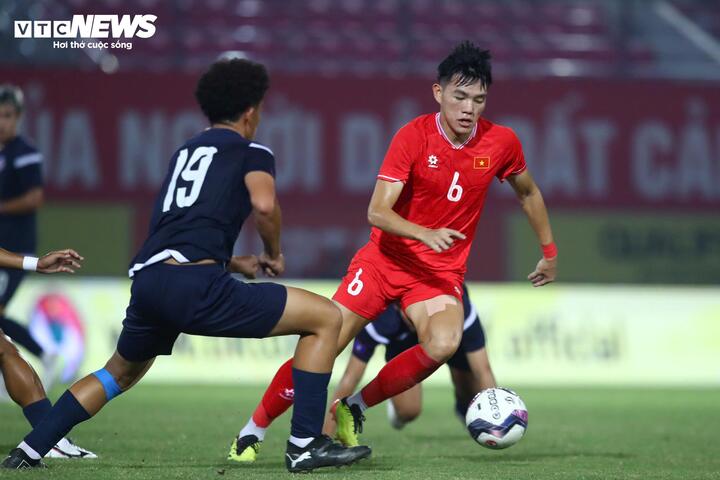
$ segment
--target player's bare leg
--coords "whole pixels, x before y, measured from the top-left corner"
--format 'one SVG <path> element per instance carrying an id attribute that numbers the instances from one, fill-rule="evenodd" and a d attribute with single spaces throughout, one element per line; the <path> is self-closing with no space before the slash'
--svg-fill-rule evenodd
<path id="1" fill-rule="evenodd" d="M 456 352 L 462 338 L 464 314 L 462 304 L 457 298 L 449 295 L 441 295 L 434 298 L 413 304 L 407 307 L 406 312 L 416 329 L 420 345 L 428 355 L 439 363 L 445 363 Z"/>
<path id="2" fill-rule="evenodd" d="M 331 372 L 334 363 L 337 340 L 342 321 L 339 309 L 330 301 L 323 297 L 304 290 L 287 287 L 287 301 L 284 313 L 279 321 L 268 336 L 278 336 L 296 334 L 301 336 L 298 342 L 293 359 L 293 365 L 297 368 L 311 372 Z"/>
<path id="3" fill-rule="evenodd" d="M 462 304 L 455 297 L 448 295 L 440 295 L 433 298 L 412 304 L 406 308 L 406 312 L 416 329 L 420 343 L 395 357 L 382 368 L 376 377 L 359 392 L 341 401 L 340 405 L 348 408 L 342 410 L 338 407 L 336 415 L 338 437 L 343 444 L 352 446 L 358 444 L 358 434 L 362 432 L 363 413 L 366 409 L 401 393 L 418 384 L 434 372 L 454 354 L 460 343 L 464 318 Z M 346 415 L 344 410 L 348 410 L 351 416 Z"/>
<path id="4" fill-rule="evenodd" d="M 337 302 L 335 302 L 342 314 L 342 326 L 338 338 L 336 355 L 340 355 L 348 345 L 370 321 L 370 320 L 355 313 Z"/>
<path id="5" fill-rule="evenodd" d="M 92 417 L 106 404 L 115 397 L 135 385 L 144 375 L 153 363 L 154 358 L 138 362 L 132 362 L 125 359 L 116 351 L 106 364 L 104 368 L 77 381 L 63 394 L 48 413 L 10 454 L 1 465 L 5 468 L 17 469 L 43 465 L 39 462 L 58 441 L 67 435 L 74 426 Z"/>
<path id="6" fill-rule="evenodd" d="M 45 392 L 41 382 L 38 376 L 32 367 L 27 363 L 18 350 L 5 336 L 0 329 L 0 371 L 2 371 L 4 381 L 6 389 L 11 399 L 22 408 L 46 398 Z"/>
<path id="7" fill-rule="evenodd" d="M 69 390 L 90 416 L 93 416 L 103 408 L 113 397 L 108 398 L 108 385 L 95 374 L 90 374 L 74 383 Z M 120 391 L 118 394 L 126 391 L 133 387 L 142 378 L 152 365 L 155 359 L 138 362 L 132 362 L 125 359 L 116 351 L 106 364 L 104 368 L 112 377 Z"/>
<path id="8" fill-rule="evenodd" d="M 422 384 L 417 384 L 409 389 L 393 397 L 387 401 L 388 418 L 392 427 L 399 430 L 409 423 L 416 419 L 421 414 L 422 408 Z"/>

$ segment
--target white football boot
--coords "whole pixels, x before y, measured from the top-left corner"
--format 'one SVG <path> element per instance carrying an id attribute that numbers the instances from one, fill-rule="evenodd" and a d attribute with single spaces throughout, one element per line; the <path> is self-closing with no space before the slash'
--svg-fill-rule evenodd
<path id="1" fill-rule="evenodd" d="M 75 445 L 69 438 L 62 438 L 45 456 L 45 458 L 76 459 L 94 459 L 98 458 L 97 455 L 90 451 Z"/>

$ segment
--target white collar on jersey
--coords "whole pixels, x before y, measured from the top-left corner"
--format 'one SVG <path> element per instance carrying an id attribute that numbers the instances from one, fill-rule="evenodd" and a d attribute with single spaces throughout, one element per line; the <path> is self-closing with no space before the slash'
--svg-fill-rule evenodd
<path id="1" fill-rule="evenodd" d="M 461 149 L 473 139 L 476 135 L 478 126 L 477 121 L 474 126 L 471 134 L 465 142 L 458 146 L 453 143 L 448 137 L 444 131 L 441 125 L 440 118 L 440 112 L 438 112 L 435 117 L 436 123 L 437 128 L 439 132 L 443 137 L 450 145 L 453 149 L 457 150 Z"/>

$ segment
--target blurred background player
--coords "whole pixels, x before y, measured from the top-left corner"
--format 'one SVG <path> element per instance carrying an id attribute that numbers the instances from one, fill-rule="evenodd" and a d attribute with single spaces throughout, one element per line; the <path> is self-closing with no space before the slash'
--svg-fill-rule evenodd
<path id="1" fill-rule="evenodd" d="M 389 361 L 404 351 L 418 344 L 417 335 L 412 324 L 397 304 L 393 303 L 376 319 L 367 325 L 355 338 L 350 359 L 333 395 L 333 400 L 337 400 L 353 393 L 363 376 L 368 364 L 378 345 L 385 345 L 385 360 Z M 463 283 L 463 309 L 464 315 L 463 334 L 460 347 L 447 363 L 453 384 L 455 401 L 455 412 L 464 424 L 466 411 L 471 400 L 480 390 L 497 386 L 487 355 L 485 334 L 475 307 L 470 300 L 466 285 Z M 422 408 L 422 388 L 419 384 L 388 400 L 388 418 L 393 428 L 400 429 L 420 415 Z M 240 462 L 254 462 L 259 452 L 261 442 L 255 435 L 246 435 L 234 443 L 228 459 Z M 334 415 L 328 413 L 323 430 L 329 435 L 334 435 L 336 427 Z"/>
<path id="2" fill-rule="evenodd" d="M 464 318 L 462 339 L 456 352 L 446 363 L 449 368 L 454 390 L 455 412 L 464 424 L 466 411 L 471 400 L 479 391 L 497 386 L 486 350 L 486 337 L 475 307 L 471 302 L 467 286 L 463 283 L 463 308 Z M 372 322 L 367 325 L 355 338 L 350 359 L 333 395 L 333 400 L 341 399 L 353 393 L 361 380 L 369 362 L 378 345 L 384 345 L 386 363 L 404 351 L 418 344 L 417 334 L 412 324 L 402 310 L 394 303 Z M 393 428 L 400 429 L 420 415 L 422 408 L 422 385 L 418 384 L 387 401 L 388 418 Z M 327 414 L 324 432 L 333 435 L 336 427 L 333 415 Z"/>
<path id="3" fill-rule="evenodd" d="M 0 370 L 5 388 L 11 399 L 21 407 L 26 418 L 32 427 L 36 426 L 52 408 L 41 382 L 33 368 L 24 359 L 16 347 L 0 328 Z M 72 250 L 66 250 L 51 252 L 39 259 L 34 257 L 20 255 L 0 248 L 0 268 L 11 270 L 34 271 L 41 273 L 74 273 L 75 269 L 80 268 L 82 257 Z M 66 438 L 62 438 L 46 453 L 45 458 L 78 458 L 91 459 L 98 458 L 95 454 L 76 445 L 70 440 Z"/>
<path id="4" fill-rule="evenodd" d="M 37 250 L 37 228 L 36 213 L 43 202 L 42 154 L 17 132 L 24 107 L 22 90 L 14 85 L 0 85 L 0 245 L 11 250 L 31 255 Z M 0 328 L 15 342 L 42 360 L 44 370 L 43 381 L 45 388 L 50 389 L 56 378 L 57 355 L 53 352 L 46 352 L 40 344 L 34 339 L 26 326 L 4 315 L 6 308 L 23 279 L 26 271 L 0 268 Z"/>
<path id="5" fill-rule="evenodd" d="M 334 361 L 340 322 L 339 310 L 328 300 L 310 292 L 273 283 L 247 283 L 233 279 L 229 271 L 254 277 L 259 267 L 271 277 L 283 273 L 285 260 L 280 249 L 281 213 L 275 190 L 275 160 L 271 149 L 254 141 L 264 97 L 270 82 L 264 65 L 246 60 L 217 61 L 201 76 L 194 94 L 211 127 L 187 140 L 174 154 L 166 177 L 155 204 L 148 237 L 130 265 L 129 276 L 133 279 L 130 301 L 115 352 L 103 368 L 79 380 L 63 394 L 53 408 L 1 464 L 6 469 L 42 467 L 41 458 L 76 425 L 92 417 L 111 400 L 136 384 L 151 367 L 157 355 L 170 355 L 179 333 L 216 337 L 253 338 L 300 334 L 291 370 L 297 395 L 285 457 L 286 468 L 292 472 L 304 472 L 323 467 L 347 465 L 370 455 L 369 447 L 345 448 L 322 434 L 328 385 Z M 246 218 L 252 213 L 265 249 L 261 256 L 232 257 L 232 247 Z"/>
<path id="6" fill-rule="evenodd" d="M 343 314 L 343 324 L 338 343 L 337 354 L 373 319 L 382 313 L 391 302 L 398 301 L 417 331 L 420 343 L 389 361 L 366 387 L 334 405 L 338 439 L 346 445 L 357 445 L 365 409 L 397 395 L 420 383 L 454 355 L 461 341 L 463 321 L 462 292 L 467 260 L 488 189 L 494 178 L 511 185 L 541 246 L 543 256 L 527 278 L 535 288 L 553 282 L 556 275 L 557 252 L 542 194 L 527 169 L 520 141 L 512 130 L 481 118 L 492 79 L 489 52 L 463 41 L 438 66 L 437 82 L 431 87 L 440 112 L 417 117 L 399 130 L 393 139 L 380 169 L 367 213 L 372 229 L 369 242 L 357 252 L 333 298 Z M 292 383 L 289 360 L 277 372 L 251 419 L 240 432 L 236 450 L 242 452 L 242 437 L 253 435 L 262 441 L 268 425 L 292 403 Z"/>

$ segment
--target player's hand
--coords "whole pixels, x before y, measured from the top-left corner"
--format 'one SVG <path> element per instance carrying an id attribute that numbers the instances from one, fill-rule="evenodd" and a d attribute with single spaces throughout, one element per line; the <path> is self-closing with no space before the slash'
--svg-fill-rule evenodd
<path id="1" fill-rule="evenodd" d="M 36 272 L 49 274 L 62 272 L 67 273 L 74 273 L 76 269 L 81 268 L 81 262 L 85 259 L 72 249 L 68 249 L 64 250 L 50 252 L 39 259 Z"/>
<path id="2" fill-rule="evenodd" d="M 259 256 L 259 262 L 260 266 L 268 277 L 275 277 L 283 273 L 285 267 L 285 263 L 284 256 L 281 252 L 276 258 L 272 258 L 264 252 Z"/>
<path id="3" fill-rule="evenodd" d="M 258 257 L 254 255 L 247 255 L 243 256 L 235 256 L 231 257 L 228 267 L 228 272 L 241 274 L 248 279 L 255 279 L 260 267 L 260 263 Z"/>
<path id="4" fill-rule="evenodd" d="M 557 265 L 557 257 L 550 259 L 542 258 L 538 263 L 535 270 L 526 277 L 530 280 L 534 287 L 539 287 L 550 283 L 554 281 L 556 277 Z"/>
<path id="5" fill-rule="evenodd" d="M 455 238 L 462 240 L 466 239 L 466 236 L 459 231 L 447 228 L 442 228 L 438 229 L 427 229 L 420 235 L 419 239 L 427 246 L 438 253 L 448 250 L 453 244 Z"/>
<path id="6" fill-rule="evenodd" d="M 322 433 L 332 437 L 330 438 L 334 437 L 337 429 L 337 425 L 334 414 L 332 412 L 328 412 L 326 415 L 322 431 Z"/>

